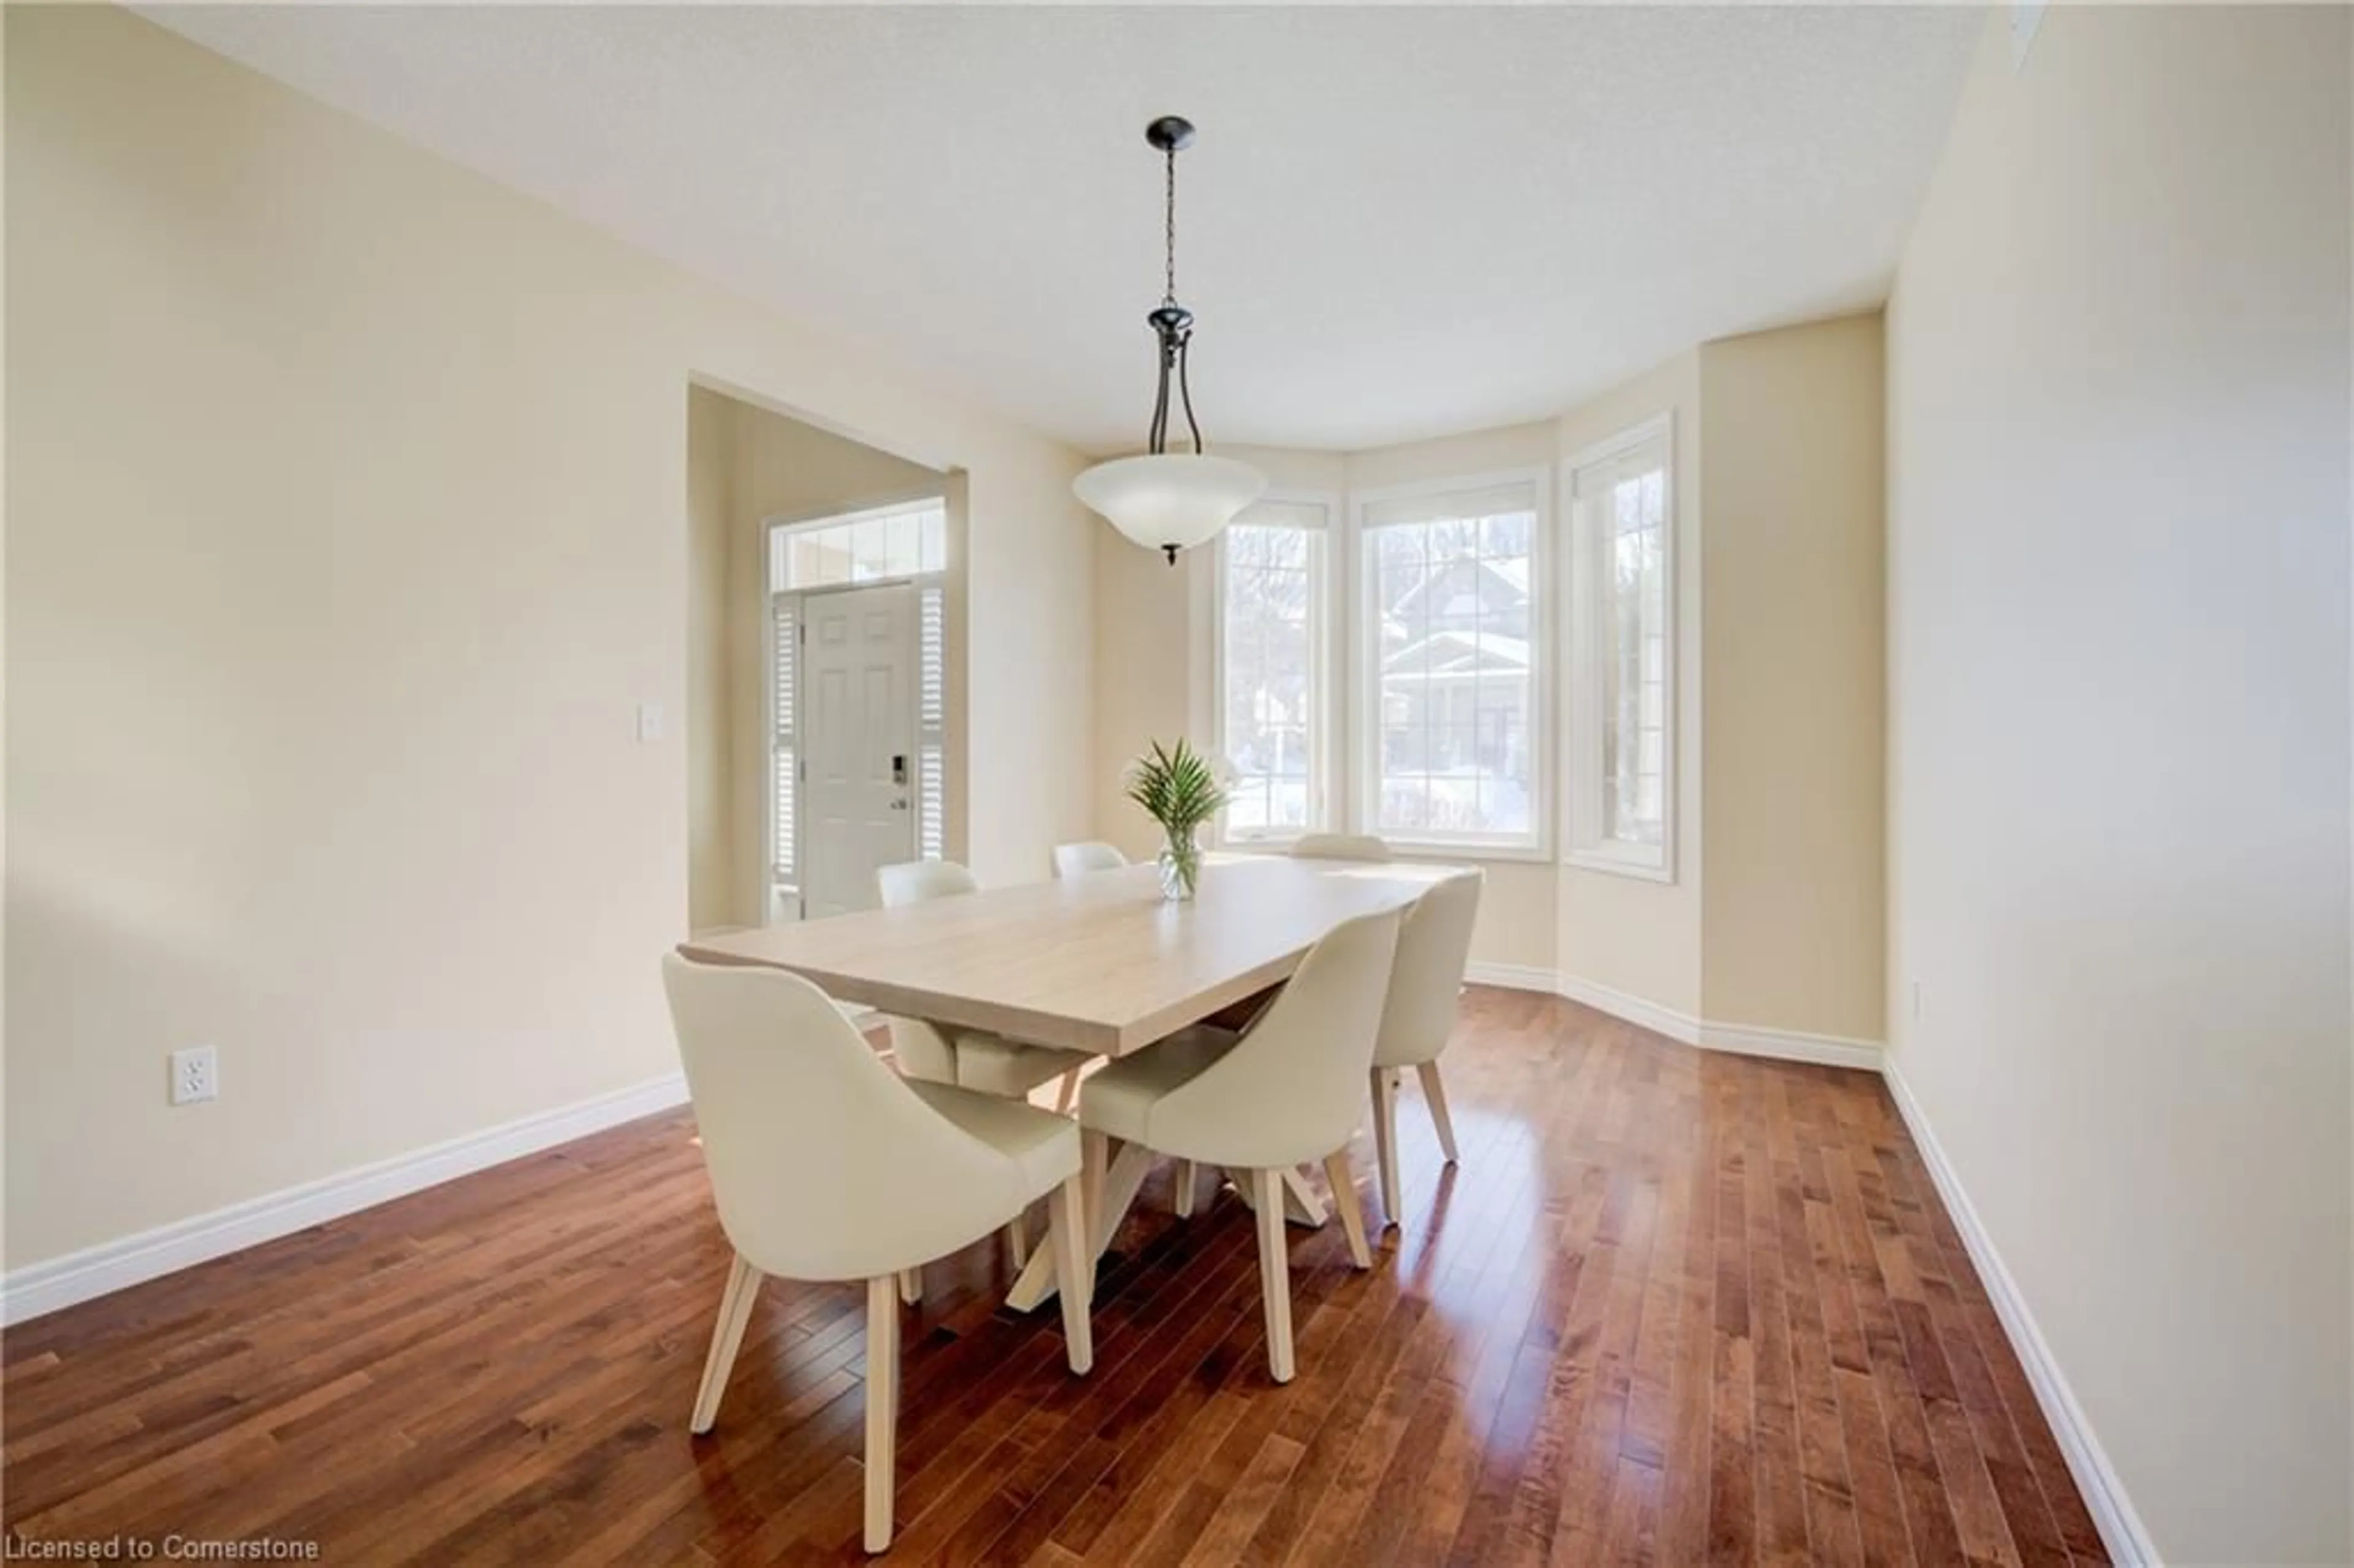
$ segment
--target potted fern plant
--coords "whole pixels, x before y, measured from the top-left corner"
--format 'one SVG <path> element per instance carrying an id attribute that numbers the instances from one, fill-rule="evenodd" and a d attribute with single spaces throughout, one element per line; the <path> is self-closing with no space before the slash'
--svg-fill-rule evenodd
<path id="1" fill-rule="evenodd" d="M 1162 828 L 1166 842 L 1158 860 L 1163 898 L 1174 901 L 1193 899 L 1197 887 L 1202 853 L 1198 832 L 1226 804 L 1227 795 L 1210 763 L 1182 738 L 1167 748 L 1155 740 L 1148 753 L 1138 758 L 1129 770 L 1125 792 Z"/>

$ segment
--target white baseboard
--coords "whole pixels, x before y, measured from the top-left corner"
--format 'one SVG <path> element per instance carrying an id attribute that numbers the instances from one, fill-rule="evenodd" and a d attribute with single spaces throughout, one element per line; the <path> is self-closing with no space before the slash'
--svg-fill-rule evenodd
<path id="1" fill-rule="evenodd" d="M 1583 978 L 1564 973 L 1555 976 L 1555 993 L 1691 1046 L 1701 1044 L 1701 1024 L 1698 1019 L 1647 1000 Z"/>
<path id="2" fill-rule="evenodd" d="M 1552 969 L 1539 967 L 1486 963 L 1474 960 L 1466 965 L 1465 980 L 1469 983 L 1549 994 L 1555 993 L 1555 974 Z"/>
<path id="3" fill-rule="evenodd" d="M 2159 1564 L 2161 1559 L 2018 1287 L 1893 1058 L 1881 1063 L 1885 1082 L 2024 1367 L 2040 1404 L 2113 1561 L 2124 1568 Z"/>
<path id="4" fill-rule="evenodd" d="M 1804 1062 L 1875 1072 L 1882 1070 L 1885 1054 L 1878 1043 L 1840 1037 L 1816 1035 L 1776 1029 L 1704 1022 L 1700 1026 L 1698 1044 L 1704 1049 L 1769 1058 Z"/>
<path id="5" fill-rule="evenodd" d="M 10 1272 L 0 1282 L 0 1325 L 19 1322 L 325 1222 L 686 1102 L 684 1075 L 675 1073 L 631 1086 Z"/>
<path id="6" fill-rule="evenodd" d="M 1533 967 L 1474 962 L 1466 966 L 1468 982 L 1563 996 L 1686 1044 L 1717 1051 L 1879 1072 L 1883 1053 L 1876 1042 L 1702 1020 L 1590 980 Z"/>

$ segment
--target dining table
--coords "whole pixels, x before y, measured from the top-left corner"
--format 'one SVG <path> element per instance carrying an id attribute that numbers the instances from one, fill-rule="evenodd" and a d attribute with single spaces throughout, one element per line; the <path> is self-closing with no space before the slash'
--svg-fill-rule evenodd
<path id="1" fill-rule="evenodd" d="M 1351 917 L 1409 906 L 1430 885 L 1468 867 L 1216 852 L 1204 855 L 1193 898 L 1165 898 L 1158 866 L 1141 863 L 1049 881 L 987 888 L 974 894 L 692 938 L 678 949 L 694 961 L 771 967 L 810 979 L 836 1001 L 940 1026 L 1114 1058 L 1132 1054 L 1282 985 L 1320 938 Z M 1019 1276 L 1007 1301 L 1026 1311 L 1054 1294 L 1052 1265 L 1042 1247 Z M 1328 1217 L 1320 1196 L 1292 1172 L 1285 1183 L 1287 1215 L 1298 1224 L 1319 1225 Z"/>

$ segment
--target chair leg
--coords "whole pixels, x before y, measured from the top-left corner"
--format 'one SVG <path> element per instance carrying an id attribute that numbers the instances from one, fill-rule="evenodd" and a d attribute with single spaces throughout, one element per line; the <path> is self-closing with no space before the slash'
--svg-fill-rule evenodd
<path id="1" fill-rule="evenodd" d="M 1401 1224 L 1400 1178 L 1397 1170 L 1395 1080 L 1390 1069 L 1377 1066 L 1371 1071 L 1374 1129 L 1384 1212 L 1386 1224 Z"/>
<path id="2" fill-rule="evenodd" d="M 899 1314 L 891 1275 L 868 1281 L 865 1418 L 864 1545 L 868 1553 L 881 1552 L 888 1547 L 893 1534 L 899 1347 Z"/>
<path id="3" fill-rule="evenodd" d="M 1443 1088 L 1438 1064 L 1435 1060 L 1418 1065 L 1417 1071 L 1426 1101 L 1447 1163 L 1458 1164 L 1458 1147 Z"/>
<path id="4" fill-rule="evenodd" d="M 1199 1182 L 1199 1166 L 1195 1160 L 1179 1160 L 1174 1174 L 1173 1211 L 1179 1218 L 1189 1218 L 1194 1211 Z"/>
<path id="5" fill-rule="evenodd" d="M 1070 1114 L 1076 1098 L 1082 1077 L 1082 1069 L 1075 1068 L 1062 1075 L 1055 1109 L 1056 1114 L 1066 1116 Z"/>
<path id="6" fill-rule="evenodd" d="M 1078 1177 L 1065 1181 L 1049 1193 L 1049 1246 L 1055 1260 L 1070 1371 L 1085 1375 L 1092 1368 L 1091 1290 L 1092 1258 L 1087 1257 L 1082 1233 L 1085 1223 L 1084 1197 Z"/>
<path id="7" fill-rule="evenodd" d="M 897 1277 L 898 1294 L 903 1303 L 912 1306 L 921 1303 L 923 1296 L 923 1286 L 921 1271 L 918 1267 L 900 1271 Z"/>
<path id="8" fill-rule="evenodd" d="M 1295 1372 L 1291 1328 L 1288 1244 L 1278 1171 L 1257 1170 L 1250 1172 L 1257 1222 L 1265 1320 L 1270 1372 L 1276 1383 L 1288 1383 Z"/>
<path id="9" fill-rule="evenodd" d="M 733 1258 L 690 1422 L 690 1431 L 700 1436 L 711 1430 L 764 1276 L 739 1254 Z"/>
<path id="10" fill-rule="evenodd" d="M 1026 1266 L 1029 1255 L 1026 1219 L 1024 1213 L 1016 1213 L 1003 1228 L 1012 1266 L 1017 1272 Z"/>
<path id="11" fill-rule="evenodd" d="M 1328 1155 L 1322 1164 L 1331 1189 L 1334 1205 L 1346 1235 L 1354 1266 L 1361 1270 L 1371 1269 L 1373 1262 L 1362 1206 L 1356 1192 L 1344 1148 Z"/>

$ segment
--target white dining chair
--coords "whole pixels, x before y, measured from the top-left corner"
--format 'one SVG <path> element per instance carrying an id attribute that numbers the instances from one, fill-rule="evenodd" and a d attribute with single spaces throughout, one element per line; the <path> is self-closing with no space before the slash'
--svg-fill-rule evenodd
<path id="1" fill-rule="evenodd" d="M 893 1018 L 889 1024 L 896 1056 L 911 1075 L 1002 1096 L 1021 1097 L 1058 1076 L 1064 1079 L 1057 1108 L 1066 1112 L 1075 1097 L 1079 1072 L 1093 1059 L 1089 1054 L 1016 1043 L 980 1031 L 950 1030 L 946 1033 L 921 1021 Z M 952 861 L 922 861 L 883 866 L 876 874 L 883 906 L 893 908 L 979 892 L 981 884 L 969 869 Z"/>
<path id="2" fill-rule="evenodd" d="M 663 959 L 663 980 L 721 1224 L 735 1254 L 689 1425 L 696 1435 L 711 1431 L 761 1282 L 769 1275 L 806 1281 L 866 1281 L 864 1546 L 880 1552 L 891 1541 L 900 1358 L 896 1281 L 903 1271 L 981 1240 L 1042 1195 L 1050 1202 L 1049 1245 L 1059 1281 L 1085 1281 L 1092 1271 L 1083 1248 L 1080 1138 L 1070 1119 L 993 1097 L 900 1077 L 885 1067 L 817 985 L 779 969 L 695 963 L 673 953 Z M 1061 1289 L 1068 1367 L 1084 1374 L 1093 1362 L 1086 1290 Z"/>
<path id="3" fill-rule="evenodd" d="M 1370 834 L 1306 833 L 1294 842 L 1288 853 L 1296 858 L 1385 862 L 1393 858 L 1387 842 Z"/>
<path id="4" fill-rule="evenodd" d="M 1018 1043 L 980 1031 L 943 1030 L 928 1022 L 892 1016 L 887 1022 L 894 1056 L 907 1076 L 1021 1100 L 1040 1086 L 1060 1077 L 1055 1112 L 1067 1115 L 1076 1097 L 1082 1070 L 1093 1060 L 1091 1054 Z M 882 906 L 889 909 L 979 892 L 980 883 L 967 867 L 953 862 L 927 860 L 882 866 L 876 875 Z M 1013 1266 L 1022 1268 L 1029 1258 L 1026 1224 L 1018 1214 L 1005 1228 Z M 906 1280 L 906 1298 L 911 1302 L 920 1298 L 920 1279 Z"/>
<path id="5" fill-rule="evenodd" d="M 1090 1267 L 1108 1245 L 1156 1153 L 1227 1169 L 1247 1191 L 1256 1216 L 1270 1372 L 1278 1383 L 1294 1376 L 1283 1173 L 1312 1160 L 1323 1163 L 1356 1267 L 1373 1265 L 1363 1216 L 1347 1165 L 1346 1146 L 1362 1119 L 1363 1075 L 1371 1064 L 1400 924 L 1397 911 L 1354 917 L 1334 927 L 1308 952 L 1281 992 L 1240 1035 L 1198 1027 L 1105 1065 L 1081 1089 L 1079 1118 L 1085 1139 Z M 1106 1165 L 1112 1139 L 1125 1142 L 1116 1163 Z"/>
<path id="6" fill-rule="evenodd" d="M 1458 1147 L 1441 1081 L 1438 1060 L 1457 1023 L 1469 944 L 1485 874 L 1475 869 L 1447 877 L 1429 887 L 1406 912 L 1402 925 L 1373 1058 L 1372 1080 L 1376 1148 L 1384 1210 L 1389 1224 L 1402 1223 L 1396 1139 L 1396 1095 L 1403 1068 L 1416 1068 L 1446 1164 L 1458 1163 Z"/>
<path id="7" fill-rule="evenodd" d="M 1121 867 L 1129 863 L 1127 856 L 1115 846 L 1102 842 L 1089 841 L 1056 845 L 1053 852 L 1054 871 L 1058 878 L 1068 878 L 1090 872 Z"/>

